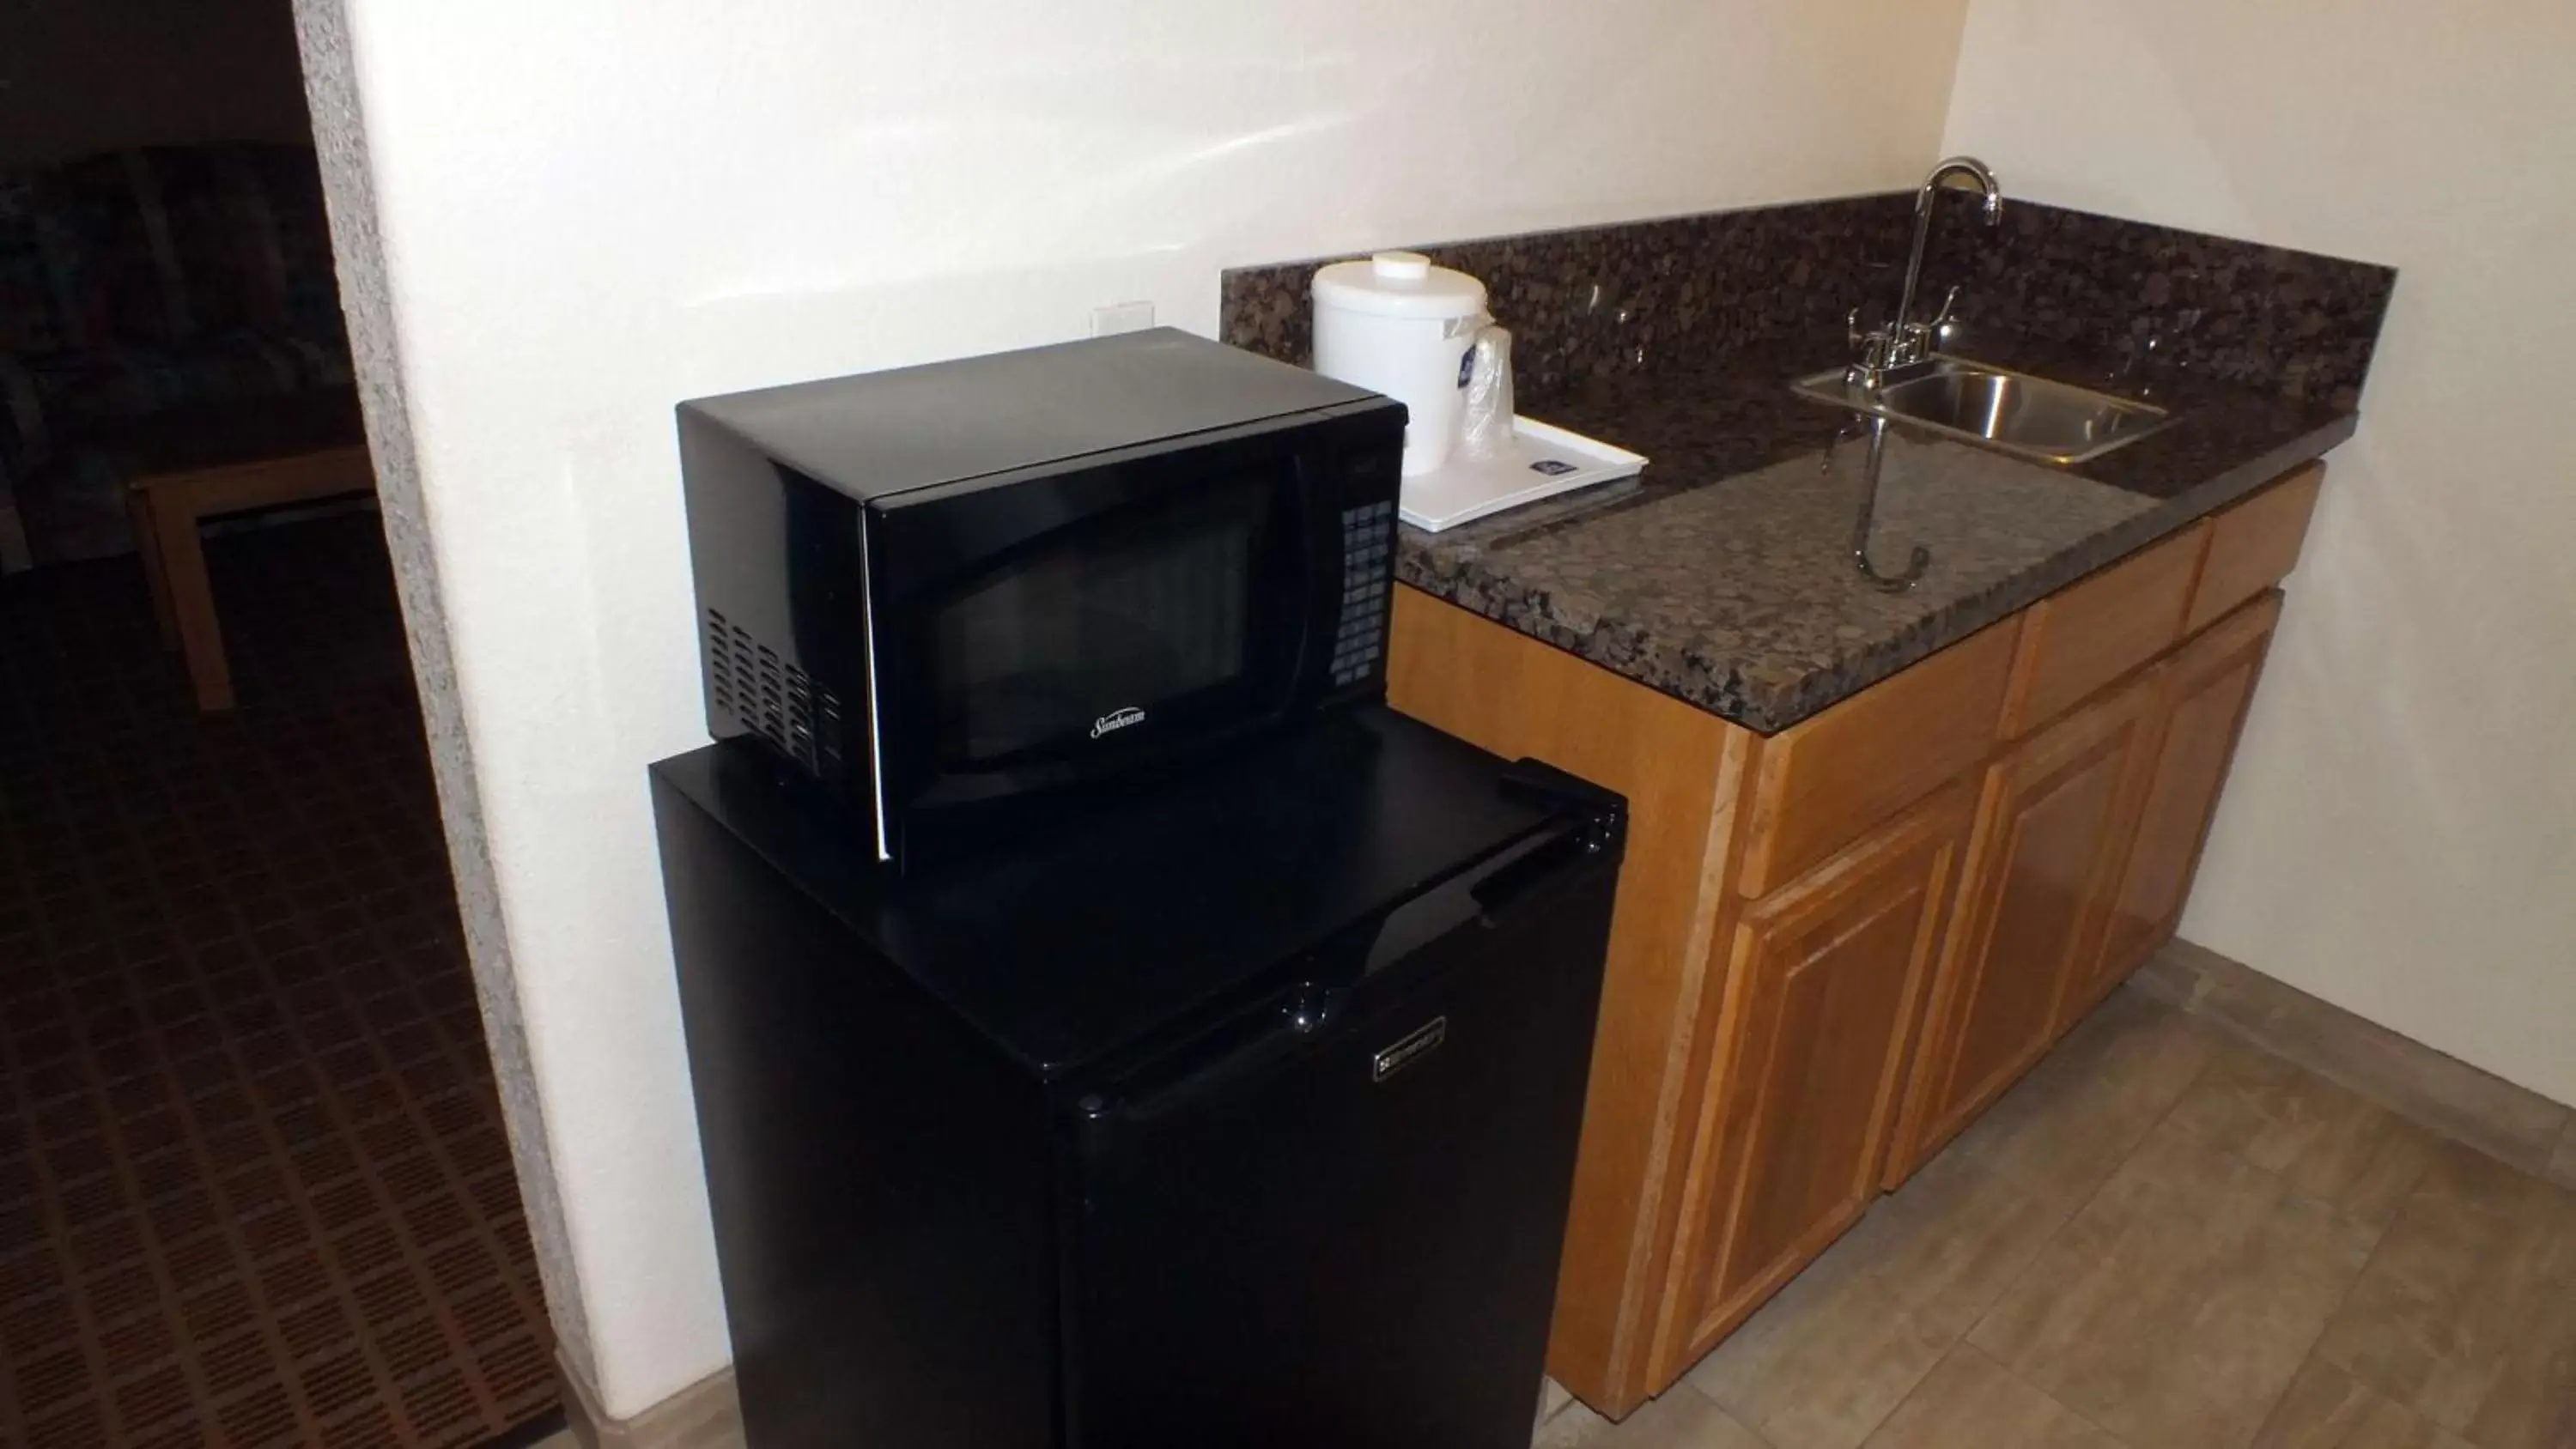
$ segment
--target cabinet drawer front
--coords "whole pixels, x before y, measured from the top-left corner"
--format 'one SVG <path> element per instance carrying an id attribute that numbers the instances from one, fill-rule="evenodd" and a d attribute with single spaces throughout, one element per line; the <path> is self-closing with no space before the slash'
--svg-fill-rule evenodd
<path id="1" fill-rule="evenodd" d="M 2209 549 L 2190 608 L 2186 632 L 2195 633 L 2282 580 L 2296 565 L 2325 474 L 2323 463 L 2313 463 L 2296 470 L 2212 518 Z"/>
<path id="2" fill-rule="evenodd" d="M 2152 660 L 2180 639 L 2200 557 L 2208 536 L 2205 522 L 2155 544 L 2034 605 L 2026 615 L 2015 675 L 2006 710 L 2005 735 L 2016 738 L 2056 717 L 2082 699 Z"/>
<path id="3" fill-rule="evenodd" d="M 2019 618 L 1994 625 L 1764 742 L 1739 887 L 1745 896 L 1759 896 L 1859 837 L 1865 830 L 1959 776 L 1990 751 L 2012 664 Z"/>

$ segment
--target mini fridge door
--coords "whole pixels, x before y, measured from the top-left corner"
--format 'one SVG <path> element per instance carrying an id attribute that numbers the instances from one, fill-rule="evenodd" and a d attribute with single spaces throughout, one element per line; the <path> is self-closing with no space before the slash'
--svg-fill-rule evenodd
<path id="1" fill-rule="evenodd" d="M 1570 822 L 1397 909 L 1301 985 L 1123 1086 L 1086 1095 L 1066 1118 L 1066 1441 L 1079 1449 L 1373 1449 L 1523 1449 L 1530 1437 L 1570 1193 L 1618 861 L 1618 839 Z"/>

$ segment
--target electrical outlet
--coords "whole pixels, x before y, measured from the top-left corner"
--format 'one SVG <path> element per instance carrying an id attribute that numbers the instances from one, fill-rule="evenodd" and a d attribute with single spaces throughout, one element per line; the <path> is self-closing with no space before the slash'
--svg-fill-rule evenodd
<path id="1" fill-rule="evenodd" d="M 1136 301 L 1093 308 L 1091 315 L 1091 336 L 1101 337 L 1147 329 L 1155 325 L 1153 304 L 1149 301 Z"/>

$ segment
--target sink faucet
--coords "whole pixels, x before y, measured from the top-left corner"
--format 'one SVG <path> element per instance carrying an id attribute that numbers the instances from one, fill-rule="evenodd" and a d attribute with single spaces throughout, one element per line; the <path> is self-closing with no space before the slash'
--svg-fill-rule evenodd
<path id="1" fill-rule="evenodd" d="M 1850 384 L 1876 389 L 1887 371 L 1922 360 L 1949 320 L 1959 292 L 1953 285 L 1935 315 L 1927 323 L 1910 321 L 1929 235 L 1936 192 L 1954 177 L 1962 177 L 1983 196 L 1982 216 L 1989 227 L 1999 223 L 2004 199 L 1992 170 L 1974 157 L 1956 156 L 1940 161 L 1923 180 L 1916 196 L 1914 236 L 1897 310 L 1885 328 L 1865 333 L 1858 328 L 1859 310 L 1855 307 L 1846 321 L 1851 344 L 1862 354 L 1846 373 Z"/>

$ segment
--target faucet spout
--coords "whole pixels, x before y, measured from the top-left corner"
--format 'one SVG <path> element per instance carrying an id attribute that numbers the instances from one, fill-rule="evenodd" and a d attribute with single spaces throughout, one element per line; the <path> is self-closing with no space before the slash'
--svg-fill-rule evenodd
<path id="1" fill-rule="evenodd" d="M 1988 226 L 1999 224 L 2004 198 L 1993 171 L 1979 159 L 1963 155 L 1944 159 L 1935 166 L 1920 185 L 1916 198 L 1914 235 L 1898 307 L 1889 328 L 1889 351 L 1900 361 L 1913 361 L 1929 350 L 1933 335 L 1947 316 L 1946 304 L 1941 317 L 1923 325 L 1911 321 L 1938 189 L 1955 178 L 1965 178 L 1967 186 L 1983 194 L 1982 216 Z"/>

